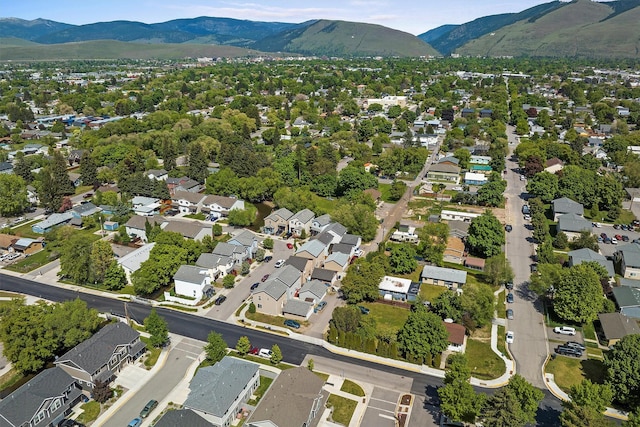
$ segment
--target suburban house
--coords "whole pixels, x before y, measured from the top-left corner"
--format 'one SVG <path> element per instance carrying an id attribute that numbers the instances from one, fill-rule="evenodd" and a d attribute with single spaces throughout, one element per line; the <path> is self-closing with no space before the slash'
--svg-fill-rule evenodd
<path id="1" fill-rule="evenodd" d="M 287 230 L 289 226 L 289 220 L 294 214 L 286 208 L 281 208 L 271 213 L 266 217 L 264 219 L 264 224 L 263 229 L 264 233 L 269 234 L 273 234 L 277 235 L 281 234 Z"/>
<path id="2" fill-rule="evenodd" d="M 572 212 L 567 214 L 562 214 L 557 217 L 557 230 L 565 233 L 569 239 L 575 238 L 579 237 L 582 232 L 586 231 L 591 233 L 592 229 L 592 223 L 581 216 Z"/>
<path id="3" fill-rule="evenodd" d="M 340 275 L 345 272 L 349 264 L 349 258 L 348 254 L 334 252 L 328 256 L 325 260 L 323 267 L 324 269 L 331 270 L 336 272 Z"/>
<path id="4" fill-rule="evenodd" d="M 73 218 L 72 212 L 67 211 L 67 212 L 51 214 L 49 217 L 44 220 L 37 223 L 32 226 L 32 232 L 39 234 L 44 234 L 49 232 L 55 227 L 69 223 Z"/>
<path id="5" fill-rule="evenodd" d="M 146 217 L 137 215 L 134 215 L 129 219 L 125 225 L 126 232 L 130 237 L 135 238 L 140 238 L 144 242 L 148 241 L 146 234 L 147 226 L 147 222 L 152 228 L 155 224 L 162 228 L 166 226 L 167 222 L 163 217 L 159 216 Z"/>
<path id="6" fill-rule="evenodd" d="M 247 427 L 286 427 L 297 426 L 316 427 L 320 421 L 329 393 L 323 390 L 324 380 L 305 367 L 298 367 L 281 371 L 246 423 Z"/>
<path id="7" fill-rule="evenodd" d="M 319 281 L 323 283 L 327 286 L 334 285 L 338 275 L 336 271 L 328 269 L 318 267 L 314 268 L 311 274 L 310 279 Z"/>
<path id="8" fill-rule="evenodd" d="M 90 202 L 85 202 L 81 204 L 73 207 L 70 211 L 74 218 L 83 218 L 91 216 L 102 211 L 102 209 Z"/>
<path id="9" fill-rule="evenodd" d="M 178 426 L 201 427 L 212 427 L 212 424 L 195 412 L 189 409 L 179 409 L 177 410 L 169 410 L 163 414 L 161 418 L 155 423 L 154 427 L 173 427 Z"/>
<path id="10" fill-rule="evenodd" d="M 470 256 L 466 256 L 463 260 L 463 265 L 468 268 L 481 271 L 484 271 L 485 265 L 485 259 L 477 257 Z"/>
<path id="11" fill-rule="evenodd" d="M 303 235 L 303 231 L 305 236 L 310 236 L 312 222 L 316 215 L 311 210 L 307 209 L 303 209 L 292 216 L 289 220 L 289 226 L 288 231 L 293 235 L 298 237 Z"/>
<path id="12" fill-rule="evenodd" d="M 216 364 L 198 369 L 195 375 L 191 380 L 189 386 L 189 393 L 182 407 L 193 411 L 216 427 L 228 427 L 234 422 L 238 414 L 244 411 L 244 407 L 260 384 L 259 365 L 255 363 L 232 357 L 226 356 Z M 174 424 L 187 426 L 191 424 Z"/>
<path id="13" fill-rule="evenodd" d="M 492 159 L 490 156 L 475 155 L 471 155 L 470 157 L 469 164 L 485 165 L 489 165 Z"/>
<path id="14" fill-rule="evenodd" d="M 17 236 L 6 234 L 0 234 L 0 250 L 6 252 L 13 252 L 13 244 L 19 239 Z"/>
<path id="15" fill-rule="evenodd" d="M 185 238 L 200 241 L 206 236 L 212 236 L 212 229 L 211 225 L 204 225 L 198 222 L 176 220 L 167 223 L 163 228 L 164 231 L 172 232 L 176 232 L 180 234 Z"/>
<path id="16" fill-rule="evenodd" d="M 57 366 L 41 372 L 26 383 L 0 401 L 0 425 L 8 427 L 13 426 L 27 427 L 36 426 L 57 426 L 68 415 L 72 413 L 72 408 L 85 399 L 81 388 L 73 377 Z"/>
<path id="17" fill-rule="evenodd" d="M 429 180 L 434 181 L 440 181 L 451 182 L 457 184 L 459 183 L 460 175 L 461 170 L 459 166 L 443 163 L 438 163 L 430 166 L 425 177 Z"/>
<path id="18" fill-rule="evenodd" d="M 394 231 L 390 237 L 390 240 L 402 242 L 415 242 L 418 240 L 418 236 L 415 232 L 415 227 L 407 225 L 400 224 L 395 232 Z"/>
<path id="19" fill-rule="evenodd" d="M 256 252 L 258 248 L 258 241 L 257 237 L 254 233 L 246 229 L 241 232 L 227 241 L 227 243 L 238 246 L 242 247 L 246 252 L 247 258 L 252 259 L 255 257 Z"/>
<path id="20" fill-rule="evenodd" d="M 342 224 L 335 222 L 330 223 L 323 231 L 314 238 L 321 241 L 326 245 L 334 244 L 341 242 L 343 237 L 347 233 L 347 229 Z"/>
<path id="21" fill-rule="evenodd" d="M 477 217 L 481 215 L 477 213 L 457 211 L 445 210 L 441 210 L 441 220 L 454 221 L 468 222 Z"/>
<path id="22" fill-rule="evenodd" d="M 459 159 L 452 155 L 447 156 L 440 158 L 437 163 L 438 164 L 444 165 L 459 166 Z"/>
<path id="23" fill-rule="evenodd" d="M 549 173 L 554 174 L 558 172 L 563 169 L 564 165 L 563 161 L 556 157 L 555 157 L 546 161 L 544 171 L 548 172 Z"/>
<path id="24" fill-rule="evenodd" d="M 328 289 L 326 285 L 320 281 L 316 280 L 311 280 L 304 283 L 299 292 L 298 298 L 301 300 L 306 301 L 310 303 L 315 304 L 323 300 L 326 295 L 327 289 Z"/>
<path id="25" fill-rule="evenodd" d="M 614 260 L 620 264 L 620 273 L 624 278 L 637 280 L 640 279 L 640 245 L 636 243 L 631 243 L 619 247 L 617 251 L 613 254 Z"/>
<path id="26" fill-rule="evenodd" d="M 270 279 L 260 284 L 254 292 L 252 298 L 258 312 L 267 314 L 273 316 L 278 316 L 282 315 L 282 310 L 286 301 L 287 286 L 278 280 L 272 280 Z"/>
<path id="27" fill-rule="evenodd" d="M 229 256 L 211 253 L 202 253 L 196 261 L 196 266 L 207 269 L 209 276 L 212 281 L 222 278 L 232 271 L 235 263 L 232 257 Z"/>
<path id="28" fill-rule="evenodd" d="M 247 259 L 247 253 L 246 249 L 242 246 L 233 244 L 226 242 L 219 242 L 213 250 L 212 254 L 230 258 L 234 264 L 240 264 Z"/>
<path id="29" fill-rule="evenodd" d="M 15 252 L 20 253 L 27 255 L 31 255 L 40 251 L 44 249 L 45 245 L 44 237 L 42 237 L 35 239 L 22 237 L 15 241 L 12 246 Z"/>
<path id="30" fill-rule="evenodd" d="M 144 216 L 151 216 L 158 215 L 160 212 L 161 202 L 160 204 L 160 199 L 151 197 L 135 196 L 131 201 L 132 206 L 131 210 L 133 211 L 135 215 Z"/>
<path id="31" fill-rule="evenodd" d="M 447 331 L 449 344 L 447 350 L 460 353 L 464 352 L 466 343 L 466 328 L 462 325 L 454 323 L 447 321 L 443 321 L 444 326 Z"/>
<path id="32" fill-rule="evenodd" d="M 301 274 L 302 280 L 303 282 L 310 278 L 312 272 L 314 268 L 312 260 L 308 258 L 300 257 L 294 255 L 289 257 L 285 262 L 285 266 L 289 265 L 297 269 Z"/>
<path id="33" fill-rule="evenodd" d="M 346 254 L 350 259 L 353 255 L 354 257 L 355 248 L 354 246 L 346 244 L 340 243 L 336 243 L 331 246 L 331 252 L 334 253 L 341 253 Z"/>
<path id="34" fill-rule="evenodd" d="M 78 381 L 83 388 L 91 389 L 96 380 L 110 382 L 114 377 L 125 365 L 138 359 L 146 350 L 146 346 L 140 339 L 140 334 L 124 322 L 109 323 L 90 338 L 84 341 L 57 359 L 54 363 Z"/>
<path id="35" fill-rule="evenodd" d="M 449 233 L 449 237 L 456 237 L 462 239 L 466 238 L 468 235 L 468 230 L 470 225 L 470 221 L 450 220 L 448 221 Z"/>
<path id="36" fill-rule="evenodd" d="M 328 227 L 331 222 L 331 218 L 329 214 L 325 214 L 313 219 L 311 225 L 310 229 L 311 231 L 311 235 L 316 235 L 322 232 Z"/>
<path id="37" fill-rule="evenodd" d="M 575 250 L 568 252 L 568 256 L 569 258 L 568 262 L 570 267 L 580 264 L 584 262 L 595 262 L 599 264 L 606 269 L 608 273 L 608 277 L 612 278 L 615 276 L 615 272 L 613 262 L 609 260 L 604 256 L 590 249 L 586 248 Z"/>
<path id="38" fill-rule="evenodd" d="M 13 172 L 13 164 L 10 162 L 0 162 L 0 173 L 5 174 L 12 174 Z"/>
<path id="39" fill-rule="evenodd" d="M 296 250 L 295 255 L 297 256 L 310 259 L 313 263 L 314 267 L 318 267 L 322 265 L 328 254 L 327 246 L 318 239 L 314 239 L 306 242 Z"/>
<path id="40" fill-rule="evenodd" d="M 302 284 L 302 278 L 300 272 L 294 267 L 285 265 L 270 275 L 269 280 L 276 280 L 284 284 L 287 288 L 287 298 L 291 299 L 295 297 L 300 289 Z"/>
<path id="41" fill-rule="evenodd" d="M 465 244 L 461 238 L 453 236 L 449 236 L 446 243 L 446 247 L 443 253 L 443 261 L 458 264 L 462 264 L 465 254 Z"/>
<path id="42" fill-rule="evenodd" d="M 428 265 L 424 266 L 421 274 L 421 278 L 424 283 L 445 286 L 451 289 L 461 289 L 465 283 L 466 285 L 467 273 L 468 272 L 459 270 Z"/>
<path id="43" fill-rule="evenodd" d="M 197 213 L 201 204 L 201 202 L 205 199 L 205 195 L 188 191 L 175 191 L 171 198 L 173 206 L 178 208 L 180 213 Z"/>
<path id="44" fill-rule="evenodd" d="M 147 177 L 154 180 L 159 181 L 166 181 L 168 177 L 168 173 L 166 170 L 162 169 L 152 169 L 147 172 Z"/>
<path id="45" fill-rule="evenodd" d="M 196 306 L 205 296 L 209 297 L 213 295 L 214 291 L 211 285 L 211 278 L 208 270 L 199 266 L 181 265 L 173 276 L 175 293 L 175 298 L 169 292 L 165 292 L 165 299 L 170 301 L 179 302 L 183 304 Z M 183 296 L 188 298 L 182 298 Z"/>
<path id="46" fill-rule="evenodd" d="M 552 206 L 554 218 L 554 221 L 557 222 L 560 215 L 569 214 L 574 214 L 582 217 L 584 214 L 584 209 L 583 205 L 572 200 L 566 197 L 552 200 Z"/>
<path id="47" fill-rule="evenodd" d="M 131 278 L 133 273 L 140 269 L 141 264 L 149 259 L 150 253 L 154 246 L 155 246 L 155 242 L 151 242 L 153 243 L 146 244 L 123 256 L 117 259 L 118 264 L 122 267 L 126 275 L 127 280 L 130 285 L 132 283 Z"/>
<path id="48" fill-rule="evenodd" d="M 177 192 L 183 191 L 195 193 L 200 193 L 204 188 L 200 183 L 196 181 L 185 176 L 179 178 L 174 178 L 168 177 L 166 180 L 167 186 L 171 195 Z"/>
<path id="49" fill-rule="evenodd" d="M 608 346 L 614 345 L 625 336 L 635 334 L 640 334 L 640 327 L 635 319 L 630 318 L 621 313 L 616 312 L 614 313 L 602 313 L 598 314 L 602 331 Z"/>
<path id="50" fill-rule="evenodd" d="M 385 300 L 414 301 L 419 293 L 420 283 L 414 283 L 409 279 L 388 276 L 384 276 L 379 284 L 379 294 Z"/>
<path id="51" fill-rule="evenodd" d="M 288 299 L 283 306 L 282 311 L 282 315 L 293 318 L 299 320 L 308 320 L 313 312 L 314 303 L 300 299 Z"/>
<path id="52" fill-rule="evenodd" d="M 464 176 L 464 183 L 467 185 L 482 185 L 487 184 L 488 180 L 487 176 L 483 173 L 471 172 L 466 172 Z"/>
<path id="53" fill-rule="evenodd" d="M 202 206 L 201 211 L 206 214 L 212 214 L 218 217 L 228 216 L 229 212 L 235 209 L 242 210 L 246 209 L 244 201 L 236 198 L 214 195 L 207 195 L 202 202 Z"/>
<path id="54" fill-rule="evenodd" d="M 621 314 L 622 314 L 635 319 L 640 319 L 640 288 L 627 286 L 613 287 L 613 294 Z"/>

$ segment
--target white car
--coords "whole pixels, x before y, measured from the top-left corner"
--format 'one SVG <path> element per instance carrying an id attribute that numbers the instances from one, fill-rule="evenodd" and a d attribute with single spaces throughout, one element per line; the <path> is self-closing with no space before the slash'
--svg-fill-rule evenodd
<path id="1" fill-rule="evenodd" d="M 576 331 L 575 328 L 566 326 L 559 326 L 561 327 L 556 327 L 553 329 L 554 333 L 566 335 L 576 335 Z"/>
<path id="2" fill-rule="evenodd" d="M 514 341 L 514 332 L 512 331 L 507 331 L 506 336 L 506 343 L 508 344 L 512 344 Z"/>
<path id="3" fill-rule="evenodd" d="M 281 260 L 276 261 L 275 266 L 275 268 L 279 268 L 283 266 L 285 264 L 285 260 L 283 259 L 279 259 Z"/>
<path id="4" fill-rule="evenodd" d="M 354 251 L 354 255 L 358 257 L 361 257 L 363 254 L 364 253 L 362 249 L 358 249 Z"/>
<path id="5" fill-rule="evenodd" d="M 258 356 L 260 357 L 267 358 L 271 358 L 272 354 L 272 351 L 269 349 L 263 348 L 259 350 Z"/>

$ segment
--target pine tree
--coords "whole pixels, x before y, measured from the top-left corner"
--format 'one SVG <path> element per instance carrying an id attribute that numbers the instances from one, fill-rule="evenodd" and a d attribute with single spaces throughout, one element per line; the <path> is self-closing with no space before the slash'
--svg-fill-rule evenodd
<path id="1" fill-rule="evenodd" d="M 187 175 L 191 178 L 203 184 L 209 174 L 208 168 L 208 163 L 201 145 L 198 143 L 194 143 L 190 145 L 189 154 L 189 165 L 187 169 Z"/>
<path id="2" fill-rule="evenodd" d="M 80 176 L 83 185 L 97 187 L 98 182 L 97 175 L 97 167 L 91 154 L 87 151 L 85 151 L 82 156 L 80 164 Z"/>

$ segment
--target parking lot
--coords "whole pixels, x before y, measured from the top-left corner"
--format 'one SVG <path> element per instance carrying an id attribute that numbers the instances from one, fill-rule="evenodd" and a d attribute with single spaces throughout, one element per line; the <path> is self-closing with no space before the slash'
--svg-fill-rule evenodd
<path id="1" fill-rule="evenodd" d="M 610 238 L 620 234 L 621 237 L 628 236 L 628 242 L 622 241 L 618 241 L 614 244 L 611 243 L 599 242 L 600 252 L 605 256 L 612 256 L 614 252 L 616 252 L 619 246 L 633 242 L 636 239 L 640 239 L 640 233 L 634 230 L 632 231 L 616 229 L 612 225 L 604 224 L 600 224 L 600 227 L 593 227 L 591 231 L 599 237 L 603 232 Z"/>

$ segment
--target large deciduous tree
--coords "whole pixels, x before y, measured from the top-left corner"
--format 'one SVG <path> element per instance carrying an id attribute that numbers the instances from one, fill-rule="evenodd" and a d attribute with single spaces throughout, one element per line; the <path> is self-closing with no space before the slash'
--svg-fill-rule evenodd
<path id="1" fill-rule="evenodd" d="M 544 171 L 536 174 L 527 181 L 527 192 L 539 198 L 546 203 L 548 203 L 555 199 L 558 192 L 558 179 L 557 175 Z"/>
<path id="2" fill-rule="evenodd" d="M 505 241 L 504 231 L 498 219 L 494 216 L 492 212 L 487 210 L 481 215 L 472 220 L 469 228 L 467 241 L 470 247 L 472 253 L 479 255 L 486 258 L 496 255 L 501 252 L 501 248 Z"/>
<path id="3" fill-rule="evenodd" d="M 150 335 L 150 339 L 151 343 L 154 347 L 160 347 L 164 345 L 169 340 L 169 336 L 167 322 L 157 312 L 153 307 L 149 315 L 149 316 L 144 319 L 144 325 L 147 331 Z"/>
<path id="4" fill-rule="evenodd" d="M 410 313 L 406 322 L 398 333 L 398 343 L 405 356 L 413 358 L 414 360 L 423 361 L 431 357 L 439 354 L 447 348 L 448 344 L 448 333 L 440 317 L 434 313 L 428 312 L 424 306 L 418 305 L 414 311 Z"/>
<path id="5" fill-rule="evenodd" d="M 107 271 L 113 260 L 113 252 L 109 243 L 103 240 L 99 240 L 92 243 L 90 258 L 91 272 L 91 276 L 94 282 L 102 283 L 103 282 Z"/>
<path id="6" fill-rule="evenodd" d="M 207 343 L 204 348 L 207 360 L 212 364 L 214 364 L 221 360 L 227 355 L 227 344 L 224 340 L 221 334 L 214 331 L 209 333 L 207 339 Z"/>
<path id="7" fill-rule="evenodd" d="M 584 379 L 582 382 L 571 387 L 569 395 L 571 399 L 576 405 L 589 407 L 590 408 L 597 412 L 601 412 L 605 411 L 606 407 L 610 405 L 613 399 L 613 393 L 610 386 L 607 384 L 592 383 L 589 379 Z"/>
<path id="8" fill-rule="evenodd" d="M 89 283 L 91 275 L 91 259 L 92 245 L 91 241 L 87 240 L 85 236 L 79 233 L 75 233 L 62 243 L 62 247 L 60 259 L 60 270 L 58 275 L 62 277 L 66 277 L 70 279 L 74 282 L 81 285 Z"/>
<path id="9" fill-rule="evenodd" d="M 575 265 L 568 269 L 557 286 L 554 299 L 554 309 L 557 315 L 563 319 L 579 323 L 584 323 L 594 321 L 602 308 L 603 294 L 602 287 L 600 283 L 600 279 L 596 271 L 588 265 L 583 264 Z"/>
<path id="10" fill-rule="evenodd" d="M 349 270 L 342 282 L 342 290 L 346 300 L 350 303 L 357 303 L 363 301 L 373 301 L 378 297 L 379 293 L 378 285 L 385 274 L 384 267 L 378 263 L 373 262 L 363 259 L 358 259 L 354 265 Z"/>
<path id="11" fill-rule="evenodd" d="M 404 243 L 393 246 L 390 251 L 390 261 L 391 271 L 396 274 L 407 274 L 413 272 L 418 266 L 416 258 L 415 260 L 416 253 L 413 244 Z"/>
<path id="12" fill-rule="evenodd" d="M 11 174 L 0 174 L 0 216 L 13 216 L 21 214 L 26 209 L 29 204 L 27 196 L 27 192 L 26 185 L 23 179 L 19 176 Z"/>
<path id="13" fill-rule="evenodd" d="M 607 371 L 606 383 L 610 386 L 616 401 L 631 407 L 640 407 L 640 334 L 635 334 L 626 336 L 613 346 L 611 350 L 605 353 L 604 363 Z"/>
<path id="14" fill-rule="evenodd" d="M 441 403 L 441 409 L 450 419 L 471 423 L 475 422 L 476 417 L 479 415 L 485 400 L 485 395 L 476 393 L 469 381 L 471 376 L 467 361 L 466 356 L 462 354 L 453 354 L 449 356 L 448 364 L 448 368 L 445 373 L 444 386 L 438 389 L 438 393 Z"/>
<path id="15" fill-rule="evenodd" d="M 508 385 L 500 390 L 488 400 L 482 417 L 485 425 L 511 427 L 523 426 L 535 423 L 535 416 L 540 402 L 545 395 L 519 375 L 514 375 L 510 380 Z"/>

